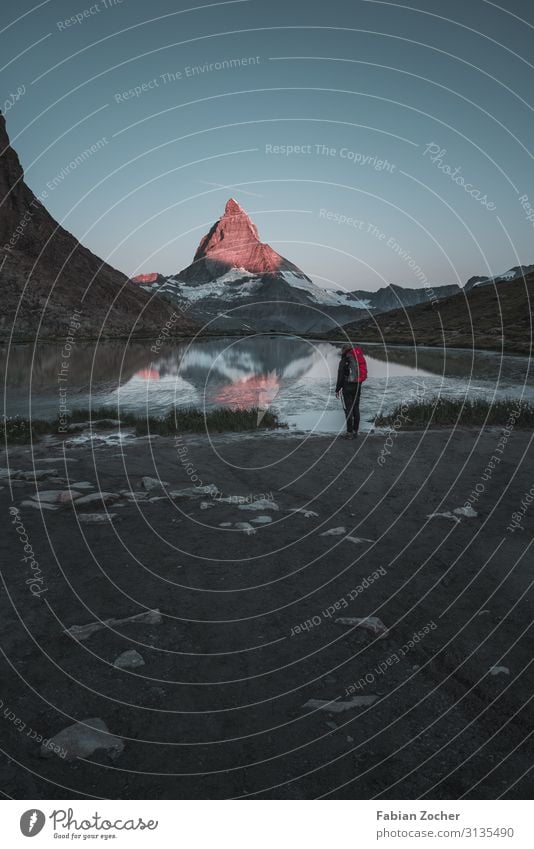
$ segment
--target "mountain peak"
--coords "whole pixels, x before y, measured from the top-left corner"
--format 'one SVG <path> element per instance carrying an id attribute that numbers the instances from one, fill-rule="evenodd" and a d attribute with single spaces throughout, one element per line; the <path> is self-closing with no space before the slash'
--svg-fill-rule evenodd
<path id="1" fill-rule="evenodd" d="M 246 212 L 242 208 L 238 202 L 234 198 L 230 198 L 227 202 L 225 208 L 225 216 L 242 214 L 248 216 Z"/>

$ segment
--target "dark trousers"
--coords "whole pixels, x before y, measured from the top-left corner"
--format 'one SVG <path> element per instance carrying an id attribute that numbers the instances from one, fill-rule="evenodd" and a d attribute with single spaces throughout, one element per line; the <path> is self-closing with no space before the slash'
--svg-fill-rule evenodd
<path id="1" fill-rule="evenodd" d="M 346 417 L 347 433 L 358 433 L 360 421 L 360 414 L 359 407 L 361 391 L 361 383 L 354 383 L 356 384 L 344 386 L 342 390 L 343 403 Z"/>

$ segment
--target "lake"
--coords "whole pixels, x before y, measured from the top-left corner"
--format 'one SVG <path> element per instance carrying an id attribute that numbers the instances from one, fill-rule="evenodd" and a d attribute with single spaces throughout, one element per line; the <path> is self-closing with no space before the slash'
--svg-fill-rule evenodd
<path id="1" fill-rule="evenodd" d="M 272 409 L 294 429 L 332 433 L 343 427 L 343 411 L 334 394 L 340 346 L 328 342 L 273 335 L 259 335 L 245 338 L 223 337 L 166 344 L 157 354 L 151 351 L 150 342 L 136 342 L 126 346 L 124 342 L 76 343 L 65 360 L 62 344 L 16 345 L 0 350 L 0 366 L 4 390 L 5 414 L 55 418 L 62 398 L 68 409 L 106 405 L 142 414 L 159 415 L 173 407 L 258 407 Z M 534 400 L 534 390 L 527 357 L 456 349 L 443 352 L 431 348 L 385 347 L 379 343 L 362 345 L 368 362 L 369 376 L 361 395 L 362 430 L 370 430 L 375 414 L 391 410 L 397 403 L 419 397 L 444 396 L 454 398 L 522 398 Z"/>

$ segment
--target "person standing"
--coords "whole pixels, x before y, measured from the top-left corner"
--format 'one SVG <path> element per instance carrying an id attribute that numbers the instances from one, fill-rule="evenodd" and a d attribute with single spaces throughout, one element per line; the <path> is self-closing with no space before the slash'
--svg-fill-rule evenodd
<path id="1" fill-rule="evenodd" d="M 336 386 L 336 397 L 342 396 L 346 419 L 346 433 L 345 438 L 357 438 L 360 421 L 360 413 L 359 408 L 362 384 L 367 378 L 367 364 L 361 347 L 346 344 L 342 347 Z"/>

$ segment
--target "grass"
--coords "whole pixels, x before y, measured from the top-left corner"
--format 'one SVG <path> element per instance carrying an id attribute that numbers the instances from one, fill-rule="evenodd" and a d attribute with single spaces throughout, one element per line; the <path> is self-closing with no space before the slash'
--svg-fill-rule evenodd
<path id="1" fill-rule="evenodd" d="M 402 430 L 429 426 L 434 427 L 458 425 L 469 426 L 513 426 L 523 428 L 534 428 L 534 403 L 509 399 L 491 402 L 483 399 L 461 400 L 442 398 L 435 398 L 427 401 L 416 401 L 397 406 L 390 414 L 376 417 L 374 425 L 395 427 Z"/>
<path id="2" fill-rule="evenodd" d="M 91 421 L 94 429 L 109 429 L 111 421 L 120 421 L 120 427 L 134 427 L 137 435 L 156 435 L 169 436 L 180 433 L 227 432 L 239 432 L 282 427 L 276 414 L 270 411 L 261 411 L 261 420 L 258 425 L 259 410 L 255 408 L 233 410 L 225 408 L 218 408 L 204 412 L 198 409 L 171 409 L 164 416 L 156 417 L 139 416 L 133 413 L 125 412 L 118 413 L 116 408 L 101 407 L 92 409 L 74 409 L 69 414 L 67 424 L 78 424 Z M 59 428 L 66 423 L 59 420 L 27 419 L 19 417 L 4 417 L 0 422 L 0 440 L 12 444 L 25 444 L 38 441 L 44 435 L 73 436 L 72 432 L 66 434 Z"/>

